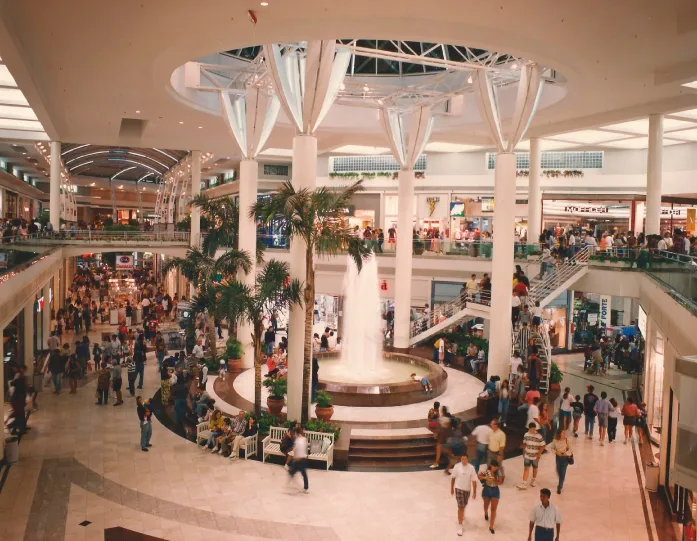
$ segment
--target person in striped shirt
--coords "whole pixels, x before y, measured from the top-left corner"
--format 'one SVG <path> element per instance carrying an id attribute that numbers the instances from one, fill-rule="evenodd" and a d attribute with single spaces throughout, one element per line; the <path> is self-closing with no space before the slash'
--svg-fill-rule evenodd
<path id="1" fill-rule="evenodd" d="M 521 327 L 518 333 L 519 346 L 520 354 L 523 360 L 523 361 L 527 361 L 527 356 L 530 337 L 530 329 L 527 322 L 522 322 Z"/>
<path id="2" fill-rule="evenodd" d="M 529 485 L 534 487 L 536 483 L 536 478 L 539 465 L 539 460 L 545 447 L 545 442 L 542 435 L 538 431 L 536 422 L 529 422 L 527 431 L 523 438 L 523 447 L 524 467 L 522 483 L 518 484 L 516 487 L 523 490 L 528 488 L 527 480 L 529 474 L 530 466 L 532 466 L 532 479 Z"/>

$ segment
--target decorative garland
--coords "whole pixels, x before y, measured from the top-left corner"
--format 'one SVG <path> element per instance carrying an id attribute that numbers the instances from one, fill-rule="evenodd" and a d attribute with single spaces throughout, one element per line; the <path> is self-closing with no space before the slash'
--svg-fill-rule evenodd
<path id="1" fill-rule="evenodd" d="M 541 175 L 550 178 L 558 178 L 562 177 L 567 178 L 579 178 L 584 177 L 584 172 L 581 170 L 543 170 Z M 517 170 L 516 175 L 518 177 L 529 177 L 530 173 L 529 170 Z"/>

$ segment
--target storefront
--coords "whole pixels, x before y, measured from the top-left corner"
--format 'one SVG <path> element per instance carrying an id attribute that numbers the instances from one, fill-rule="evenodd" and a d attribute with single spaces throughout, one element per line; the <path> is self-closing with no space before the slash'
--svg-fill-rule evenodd
<path id="1" fill-rule="evenodd" d="M 486 232 L 492 234 L 494 229 L 493 217 L 494 213 L 494 198 L 490 196 L 474 197 L 470 195 L 452 194 L 449 211 L 450 220 L 449 229 L 449 239 L 454 240 L 466 240 L 478 233 Z M 527 236 L 527 204 L 522 201 L 516 203 L 516 211 L 515 226 L 517 234 L 522 237 Z"/>
<path id="2" fill-rule="evenodd" d="M 646 402 L 648 415 L 647 420 L 648 428 L 651 439 L 660 446 L 663 421 L 665 356 L 666 352 L 666 336 L 653 320 L 649 325 L 647 314 L 640 305 L 638 311 L 637 326 L 640 334 L 645 339 L 644 356 L 644 375 L 640 389 L 644 402 Z"/>
<path id="3" fill-rule="evenodd" d="M 587 345 L 592 343 L 594 339 L 602 334 L 612 335 L 617 332 L 634 336 L 633 323 L 632 304 L 629 298 L 574 291 L 568 291 L 569 301 L 568 310 L 572 311 L 572 318 L 569 324 L 568 336 L 565 347 L 569 350 L 582 350 Z"/>
<path id="4" fill-rule="evenodd" d="M 573 296 L 568 292 L 564 292 L 545 306 L 542 312 L 542 318 L 546 325 L 552 347 L 553 353 L 566 351 L 569 340 L 569 335 L 568 330 L 569 326 L 568 317 L 570 303 Z"/>
<path id="5" fill-rule="evenodd" d="M 397 228 L 399 211 L 398 204 L 398 195 L 386 195 L 384 197 L 384 208 L 385 215 L 383 228 L 386 232 L 391 228 Z M 414 218 L 412 222 L 413 228 L 417 228 L 417 197 L 414 195 L 413 214 Z"/>

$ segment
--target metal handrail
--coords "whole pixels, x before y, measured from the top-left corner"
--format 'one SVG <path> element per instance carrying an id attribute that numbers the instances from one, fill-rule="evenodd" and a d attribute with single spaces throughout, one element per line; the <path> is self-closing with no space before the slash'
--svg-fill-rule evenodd
<path id="1" fill-rule="evenodd" d="M 542 301 L 546 295 L 553 291 L 566 281 L 577 273 L 579 269 L 588 265 L 589 255 L 588 247 L 584 247 L 572 257 L 563 263 L 554 265 L 552 271 L 549 276 L 544 277 L 530 288 L 529 295 L 533 301 Z"/>
<path id="2" fill-rule="evenodd" d="M 183 242 L 188 243 L 190 236 L 189 232 L 173 231 L 105 231 L 81 230 L 69 231 L 64 230 L 59 232 L 51 232 L 37 233 L 25 236 L 18 235 L 1 239 L 1 243 L 52 243 L 72 241 L 89 242 L 118 241 L 146 242 Z"/>
<path id="3" fill-rule="evenodd" d="M 411 324 L 410 337 L 413 338 L 422 333 L 444 321 L 441 319 L 444 315 L 446 320 L 466 308 L 468 304 L 472 304 L 482 306 L 490 306 L 490 292 L 486 291 L 480 291 L 474 299 L 460 295 L 451 301 L 440 303 L 437 308 L 433 307 L 416 319 Z"/>

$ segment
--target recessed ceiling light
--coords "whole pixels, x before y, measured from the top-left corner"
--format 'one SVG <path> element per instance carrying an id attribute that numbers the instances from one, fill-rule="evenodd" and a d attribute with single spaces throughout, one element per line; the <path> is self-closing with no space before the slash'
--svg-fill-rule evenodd
<path id="1" fill-rule="evenodd" d="M 511 66 L 511 70 L 512 69 L 514 70 L 518 68 L 518 64 L 514 62 Z"/>
<path id="2" fill-rule="evenodd" d="M 183 121 L 179 121 L 179 124 L 183 124 L 184 122 Z"/>
<path id="3" fill-rule="evenodd" d="M 141 111 L 140 110 L 136 110 L 135 112 L 136 114 L 140 114 Z"/>
<path id="4" fill-rule="evenodd" d="M 94 187 L 95 185 L 96 187 L 96 182 L 94 182 L 89 185 Z"/>
<path id="5" fill-rule="evenodd" d="M 269 5 L 268 2 L 261 2 L 260 5 L 264 7 L 268 6 Z"/>
<path id="6" fill-rule="evenodd" d="M 200 129 L 201 129 L 204 127 L 202 126 L 197 127 Z"/>
<path id="7" fill-rule="evenodd" d="M 472 75 L 470 75 L 467 79 L 467 83 L 470 84 L 472 84 L 473 80 Z"/>

